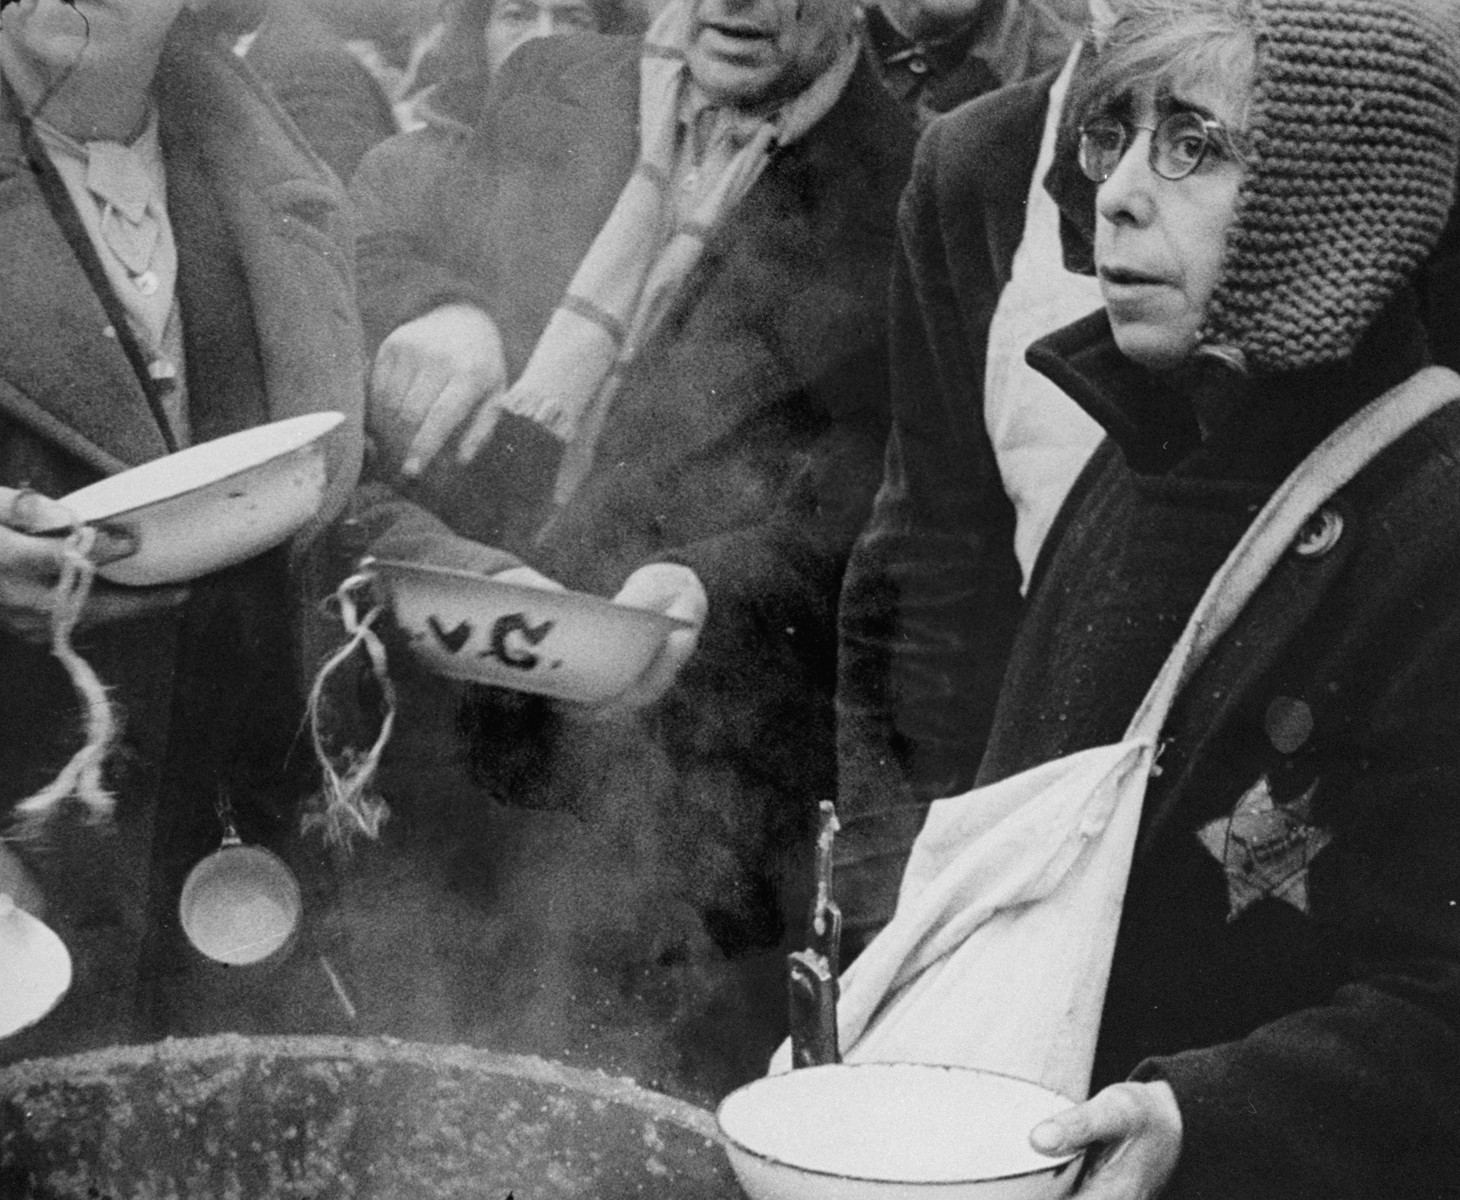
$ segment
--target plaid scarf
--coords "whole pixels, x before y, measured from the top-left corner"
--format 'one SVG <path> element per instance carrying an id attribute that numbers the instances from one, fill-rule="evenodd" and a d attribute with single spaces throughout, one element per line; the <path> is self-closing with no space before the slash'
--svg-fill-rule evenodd
<path id="1" fill-rule="evenodd" d="M 640 71 L 640 154 L 638 163 L 538 341 L 521 376 L 509 391 L 503 407 L 546 422 L 568 444 L 559 473 L 555 499 L 564 504 L 586 473 L 603 420 L 623 372 L 654 331 L 702 253 L 708 236 L 747 194 L 765 168 L 773 149 L 795 142 L 824 117 L 843 92 L 855 67 L 860 47 L 853 28 L 833 64 L 800 93 L 760 120 L 710 108 L 697 114 L 710 135 L 703 158 L 694 175 L 695 201 L 687 213 L 680 213 L 673 197 L 684 155 L 692 154 L 693 137 L 681 136 L 690 80 L 684 55 L 691 27 L 691 4 L 677 0 L 662 11 L 646 34 Z"/>

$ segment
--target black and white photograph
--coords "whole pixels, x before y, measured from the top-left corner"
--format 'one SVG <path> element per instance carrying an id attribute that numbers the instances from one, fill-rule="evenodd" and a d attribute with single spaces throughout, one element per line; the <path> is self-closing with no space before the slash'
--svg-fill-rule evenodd
<path id="1" fill-rule="evenodd" d="M 0 0 L 0 1200 L 1460 1200 L 1460 0 Z"/>

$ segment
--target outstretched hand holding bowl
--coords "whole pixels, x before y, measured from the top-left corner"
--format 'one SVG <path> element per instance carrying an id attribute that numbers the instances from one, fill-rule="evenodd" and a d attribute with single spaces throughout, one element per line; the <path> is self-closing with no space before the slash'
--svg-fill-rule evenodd
<path id="1" fill-rule="evenodd" d="M 64 564 L 64 538 L 52 535 L 36 536 L 30 530 L 68 528 L 75 522 L 63 504 L 28 490 L 0 487 L 0 630 L 28 641 L 40 643 L 50 638 L 54 587 Z M 178 605 L 187 596 L 187 589 L 173 587 L 142 589 L 113 587 L 97 580 L 82 614 L 80 625 L 103 625 L 134 619 Z M 99 566 L 132 555 L 135 545 L 127 534 L 97 526 L 88 557 Z"/>
<path id="2" fill-rule="evenodd" d="M 1103 1146 L 1103 1152 L 1094 1160 L 1072 1200 L 1153 1200 L 1161 1195 L 1175 1169 L 1182 1145 L 1182 1118 L 1171 1086 L 1162 1080 L 1148 1083 L 1126 1082 L 1107 1087 L 1086 1102 L 1058 1114 L 1039 1124 L 1031 1134 L 1031 1145 L 1040 1152 L 1056 1157 L 1094 1146 Z"/>
<path id="3" fill-rule="evenodd" d="M 598 703 L 566 702 L 566 712 L 591 720 L 617 719 L 655 703 L 669 688 L 695 651 L 708 611 L 708 600 L 701 582 L 691 568 L 675 563 L 650 563 L 633 572 L 612 600 L 617 605 L 655 612 L 688 623 L 667 635 L 661 648 L 637 680 L 628 689 L 609 700 Z M 518 567 L 495 575 L 498 580 L 561 591 L 563 586 L 527 567 Z"/>

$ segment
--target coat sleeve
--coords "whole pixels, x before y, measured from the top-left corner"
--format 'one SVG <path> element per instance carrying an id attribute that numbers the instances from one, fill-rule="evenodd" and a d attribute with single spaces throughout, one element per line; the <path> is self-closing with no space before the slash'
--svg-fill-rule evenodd
<path id="1" fill-rule="evenodd" d="M 988 731 L 1019 605 L 1019 570 L 1013 554 L 1014 513 L 1002 488 L 981 411 L 986 334 L 1000 288 L 994 266 L 982 273 L 984 291 L 960 296 L 950 272 L 954 256 L 981 253 L 978 232 L 949 246 L 939 197 L 940 155 L 947 122 L 935 122 L 924 136 L 901 208 L 891 307 L 892 419 L 883 479 L 868 523 L 852 552 L 841 597 L 837 703 L 840 836 L 837 843 L 837 887 L 850 945 L 860 945 L 890 918 L 905 859 L 931 799 L 971 787 Z M 979 209 L 976 198 L 959 196 L 961 222 Z"/>
<path id="2" fill-rule="evenodd" d="M 1393 1196 L 1448 1196 L 1460 1193 L 1460 922 L 1454 906 L 1460 893 L 1460 824 L 1455 817 L 1460 780 L 1450 767 L 1441 795 L 1432 772 L 1402 772 L 1366 781 L 1364 802 L 1416 804 L 1438 815 L 1421 837 L 1403 836 L 1366 849 L 1351 916 L 1368 922 L 1373 946 L 1327 1003 L 1287 1014 L 1235 1041 L 1148 1060 L 1133 1075 L 1138 1079 L 1165 1079 L 1174 1089 L 1183 1120 L 1183 1153 L 1163 1200 L 1195 1200 L 1199 1197 L 1282 1196 L 1291 1200 L 1377 1200 Z"/>
<path id="3" fill-rule="evenodd" d="M 521 565 L 521 560 L 507 552 L 456 534 L 431 511 L 403 495 L 381 480 L 366 480 L 356 489 L 341 529 L 344 550 L 352 555 L 364 552 L 378 558 L 421 563 L 490 575 Z"/>
<path id="4" fill-rule="evenodd" d="M 463 134 L 430 128 L 394 135 L 366 154 L 352 180 L 350 192 L 360 229 L 357 258 L 361 315 L 366 335 L 366 347 L 371 359 L 385 337 L 399 326 L 443 304 L 461 300 L 485 307 L 488 302 L 478 279 L 436 237 L 436 194 L 467 141 Z"/>
<path id="5" fill-rule="evenodd" d="M 361 226 L 357 257 L 361 313 L 370 356 L 393 329 L 446 303 L 469 303 L 496 317 L 499 291 L 488 238 L 504 166 L 501 142 L 502 111 L 516 104 L 532 106 L 530 95 L 550 86 L 573 52 L 545 44 L 569 39 L 539 39 L 513 54 L 482 91 L 485 97 L 479 110 L 459 114 L 469 125 L 446 122 L 388 138 L 365 155 L 353 177 L 350 192 Z"/>

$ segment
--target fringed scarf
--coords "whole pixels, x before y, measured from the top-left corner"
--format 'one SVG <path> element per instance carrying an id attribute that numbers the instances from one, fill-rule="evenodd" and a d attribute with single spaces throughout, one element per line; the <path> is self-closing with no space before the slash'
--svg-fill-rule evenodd
<path id="1" fill-rule="evenodd" d="M 760 120 L 741 116 L 716 123 L 695 179 L 696 200 L 687 214 L 679 211 L 673 194 L 692 140 L 681 134 L 688 90 L 693 87 L 685 60 L 691 28 L 691 4 L 679 0 L 665 7 L 646 34 L 640 71 L 640 153 L 638 163 L 535 346 L 526 367 L 506 397 L 505 408 L 533 417 L 556 410 L 551 429 L 568 443 L 556 486 L 556 502 L 564 504 L 586 473 L 603 419 L 623 372 L 659 324 L 705 248 L 706 238 L 750 191 L 776 148 L 796 142 L 821 120 L 841 96 L 856 65 L 860 44 L 853 27 L 836 59 L 806 89 Z"/>

